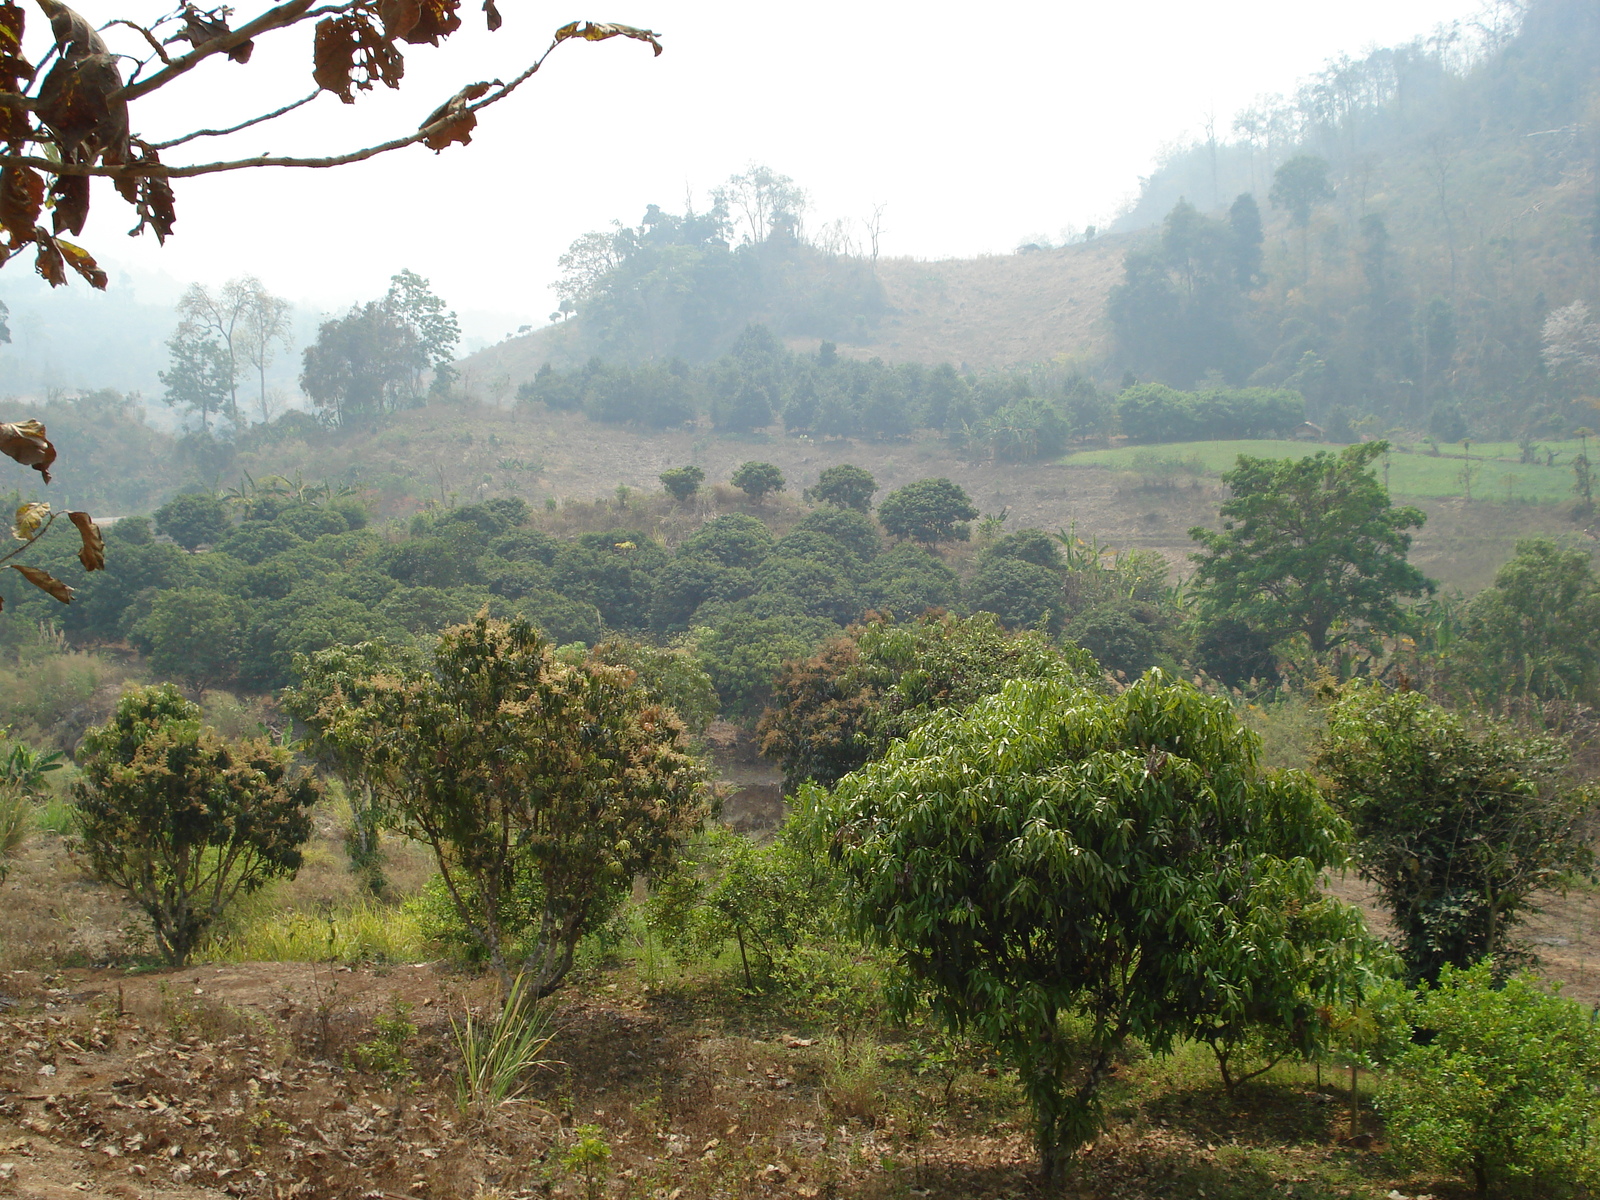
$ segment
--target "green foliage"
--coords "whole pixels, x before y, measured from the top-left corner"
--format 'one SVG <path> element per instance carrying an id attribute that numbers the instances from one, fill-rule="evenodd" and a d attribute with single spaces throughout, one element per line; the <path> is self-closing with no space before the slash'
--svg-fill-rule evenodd
<path id="1" fill-rule="evenodd" d="M 1299 229 L 1308 225 L 1314 206 L 1335 197 L 1329 177 L 1330 164 L 1324 159 L 1311 155 L 1302 154 L 1290 159 L 1279 166 L 1275 171 L 1269 197 L 1273 207 L 1288 210 L 1292 224 Z"/>
<path id="2" fill-rule="evenodd" d="M 1465 643 L 1456 656 L 1481 691 L 1491 697 L 1525 695 L 1544 701 L 1560 698 L 1590 704 L 1600 701 L 1600 588 L 1586 551 L 1561 549 L 1546 539 L 1519 541 L 1515 556 L 1497 571 L 1493 585 L 1475 596 L 1465 612 Z"/>
<path id="3" fill-rule="evenodd" d="M 659 479 L 665 489 L 680 503 L 686 503 L 698 490 L 705 477 L 703 469 L 694 465 L 687 465 L 662 472 Z"/>
<path id="4" fill-rule="evenodd" d="M 225 504 L 218 496 L 208 493 L 179 494 L 154 513 L 157 531 L 169 537 L 186 551 L 194 552 L 201 544 L 213 544 L 221 542 L 231 528 Z"/>
<path id="5" fill-rule="evenodd" d="M 1118 420 L 1125 435 L 1137 442 L 1179 442 L 1191 440 L 1253 439 L 1286 436 L 1305 420 L 1305 398 L 1290 390 L 1259 388 L 1229 389 L 1216 388 L 1193 392 L 1180 392 L 1157 382 L 1128 388 L 1117 399 Z"/>
<path id="6" fill-rule="evenodd" d="M 830 882 L 787 836 L 762 846 L 737 833 L 718 827 L 687 848 L 671 873 L 658 881 L 647 904 L 647 921 L 673 954 L 684 962 L 717 957 L 730 940 L 737 945 L 744 985 L 754 988 L 758 973 L 765 981 L 790 962 L 801 943 L 826 928 L 831 902 Z"/>
<path id="7" fill-rule="evenodd" d="M 1232 496 L 1221 506 L 1222 530 L 1190 529 L 1190 536 L 1202 545 L 1194 578 L 1203 617 L 1235 619 L 1275 641 L 1303 634 L 1315 654 L 1359 644 L 1370 635 L 1396 632 L 1405 622 L 1396 598 L 1432 592 L 1434 585 L 1406 561 L 1411 529 L 1423 525 L 1424 514 L 1412 507 L 1396 508 L 1369 467 L 1388 445 L 1374 442 L 1346 448 L 1336 456 L 1323 451 L 1304 459 L 1279 462 L 1240 456 L 1236 468 L 1222 477 Z"/>
<path id="8" fill-rule="evenodd" d="M 944 541 L 966 541 L 971 534 L 966 522 L 978 517 L 979 513 L 963 489 L 944 477 L 913 482 L 888 494 L 879 506 L 879 519 L 887 533 L 894 537 L 913 540 L 930 547 Z"/>
<path id="9" fill-rule="evenodd" d="M 682 544 L 680 555 L 696 555 L 711 558 L 730 568 L 753 568 L 770 553 L 775 539 L 762 522 L 749 514 L 733 513 L 715 517 Z"/>
<path id="10" fill-rule="evenodd" d="M 815 846 L 840 865 L 844 901 L 861 933 L 891 950 L 904 974 L 894 999 L 902 1011 L 925 999 L 951 1028 L 972 1030 L 1013 1059 L 1035 1112 L 1040 1161 L 1048 1176 L 1099 1129 L 1101 1089 L 1117 1052 L 1134 1035 L 1159 1053 L 1181 1035 L 1241 1020 L 1290 1031 L 1311 1018 L 1316 1005 L 1350 989 L 1350 956 L 1362 940 L 1360 914 L 1320 894 L 1319 871 L 1342 862 L 1344 828 L 1305 775 L 1262 773 L 1253 736 L 1239 727 L 1227 704 L 1153 672 L 1113 698 L 1061 680 L 1016 681 L 964 712 L 932 719 L 828 794 L 813 786 L 801 794 Z M 1075 1015 L 1083 1022 L 1076 1037 L 1064 1023 Z"/>
<path id="11" fill-rule="evenodd" d="M 879 489 L 876 481 L 869 471 L 851 464 L 840 464 L 824 469 L 819 475 L 817 483 L 805 492 L 805 498 L 819 504 L 831 505 L 864 513 L 870 510 L 872 495 Z"/>
<path id="12" fill-rule="evenodd" d="M 981 423 L 973 440 L 975 444 L 985 447 L 997 460 L 1017 462 L 1053 457 L 1064 451 L 1071 435 L 1071 424 L 1053 403 L 1034 397 L 1026 397 L 1013 404 L 998 408 Z"/>
<path id="13" fill-rule="evenodd" d="M 1412 979 L 1435 980 L 1446 964 L 1465 969 L 1488 956 L 1502 969 L 1519 955 L 1508 939 L 1515 926 L 1534 906 L 1536 892 L 1566 887 L 1576 873 L 1592 870 L 1594 858 L 1581 824 L 1598 799 L 1592 787 L 1574 787 L 1564 779 L 1569 752 L 1561 741 L 1487 724 L 1480 731 L 1415 691 L 1389 692 L 1375 684 L 1351 684 L 1333 707 L 1317 767 L 1330 779 L 1334 801 L 1348 817 L 1356 834 L 1355 855 L 1363 876 L 1375 883 L 1395 925 L 1400 952 Z"/>
<path id="14" fill-rule="evenodd" d="M 127 892 L 151 920 L 158 945 L 170 963 L 182 966 L 208 929 L 239 894 L 253 892 L 271 879 L 294 875 L 301 863 L 300 847 L 311 835 L 309 809 L 320 792 L 311 776 L 291 771 L 292 754 L 268 741 L 227 742 L 200 724 L 200 710 L 169 685 L 126 691 L 110 723 L 88 730 L 78 759 L 84 777 L 74 788 L 79 851 L 94 876 Z"/>
<path id="15" fill-rule="evenodd" d="M 731 610 L 717 615 L 715 622 L 695 628 L 701 659 L 728 716 L 752 722 L 760 715 L 772 692 L 774 681 L 785 662 L 806 657 L 821 640 L 837 632 L 838 626 L 826 618 L 800 615 L 759 616 L 750 611 Z"/>
<path id="16" fill-rule="evenodd" d="M 237 598 L 209 588 L 184 588 L 161 593 L 154 600 L 149 613 L 130 630 L 134 643 L 148 654 L 152 669 L 162 676 L 181 679 L 199 690 L 229 681 L 237 670 L 242 630 L 244 604 Z"/>
<path id="17" fill-rule="evenodd" d="M 563 1151 L 561 1162 L 564 1168 L 582 1179 L 586 1200 L 596 1200 L 603 1195 L 610 1172 L 611 1148 L 600 1127 L 592 1123 L 573 1128 L 574 1141 Z"/>
<path id="18" fill-rule="evenodd" d="M 771 463 L 747 461 L 736 470 L 729 481 L 745 493 L 758 506 L 767 495 L 785 489 L 785 480 L 781 470 Z"/>
<path id="19" fill-rule="evenodd" d="M 388 1009 L 374 1016 L 374 1035 L 354 1048 L 351 1058 L 362 1071 L 382 1076 L 392 1084 L 401 1083 L 413 1073 L 413 1064 L 408 1051 L 418 1031 L 411 1018 L 413 1006 L 396 997 L 391 997 Z"/>
<path id="20" fill-rule="evenodd" d="M 1466 969 L 1444 968 L 1437 985 L 1421 987 L 1409 1015 L 1422 1036 L 1395 1055 L 1378 1100 L 1392 1146 L 1402 1157 L 1425 1167 L 1469 1176 L 1480 1198 L 1514 1188 L 1520 1195 L 1588 1195 L 1600 1182 L 1600 1141 L 1594 1128 L 1596 1091 L 1600 1086 L 1600 1029 L 1585 1006 L 1549 993 L 1539 980 L 1527 975 L 1498 984 L 1491 966 L 1485 962 Z"/>
<path id="21" fill-rule="evenodd" d="M 939 712 L 961 711 L 1014 679 L 1089 677 L 1096 673 L 1093 661 L 1081 653 L 1059 648 L 1036 632 L 1008 633 L 992 614 L 980 613 L 966 619 L 941 614 L 899 623 L 885 616 L 851 628 L 806 660 L 787 662 L 778 678 L 774 700 L 757 726 L 763 754 L 783 766 L 786 786 L 791 790 L 810 780 L 827 787 L 883 753 L 895 738 L 902 737 Z"/>
<path id="22" fill-rule="evenodd" d="M 516 973 L 528 973 L 531 993 L 541 997 L 559 986 L 570 970 L 577 942 L 605 916 L 635 875 L 663 869 L 706 812 L 701 769 L 679 746 L 684 726 L 642 687 L 632 671 L 590 657 L 577 664 L 558 663 L 549 644 L 526 622 L 503 623 L 481 616 L 440 636 L 429 668 L 392 669 L 359 679 L 359 701 L 338 693 L 321 702 L 308 721 L 328 743 L 354 749 L 390 823 L 431 848 L 457 916 L 508 984 L 514 971 L 507 957 L 513 934 L 504 921 L 514 891 L 530 884 L 539 902 Z"/>

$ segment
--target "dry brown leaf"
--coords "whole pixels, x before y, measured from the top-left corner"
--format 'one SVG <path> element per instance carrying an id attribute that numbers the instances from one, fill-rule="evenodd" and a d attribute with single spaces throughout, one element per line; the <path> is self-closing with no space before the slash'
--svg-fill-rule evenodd
<path id="1" fill-rule="evenodd" d="M 47 437 L 45 427 L 37 420 L 30 419 L 20 422 L 0 422 L 0 452 L 22 465 L 32 467 L 41 473 L 45 483 L 50 482 L 49 468 L 56 458 L 56 449 Z"/>
<path id="2" fill-rule="evenodd" d="M 423 138 L 425 144 L 437 152 L 454 143 L 470 144 L 472 131 L 477 124 L 475 114 L 467 108 L 468 104 L 486 94 L 496 84 L 488 82 L 479 82 L 464 87 L 442 106 L 434 111 L 423 123 L 421 128 L 425 128 L 449 117 L 450 123 Z"/>
<path id="3" fill-rule="evenodd" d="M 404 38 L 415 26 L 421 15 L 421 0 L 380 0 L 378 11 L 386 35 L 392 38 Z"/>
<path id="4" fill-rule="evenodd" d="M 52 186 L 53 214 L 53 227 L 57 234 L 65 231 L 77 234 L 81 232 L 88 215 L 90 196 L 90 181 L 88 176 L 61 175 L 56 177 Z"/>
<path id="5" fill-rule="evenodd" d="M 42 210 L 45 191 L 44 179 L 30 167 L 10 165 L 0 170 L 0 224 L 10 236 L 12 247 L 20 246 L 33 239 L 38 218 Z"/>
<path id="6" fill-rule="evenodd" d="M 63 239 L 56 238 L 55 243 L 64 256 L 66 263 L 70 266 L 89 284 L 99 290 L 105 290 L 108 284 L 108 277 L 105 271 L 99 267 L 95 259 L 85 249 Z"/>
<path id="7" fill-rule="evenodd" d="M 486 14 L 486 22 L 488 30 L 492 32 L 498 30 L 503 23 L 503 19 L 495 4 L 494 0 L 484 0 L 483 9 Z"/>
<path id="8" fill-rule="evenodd" d="M 357 13 L 319 20 L 315 31 L 313 80 L 324 90 L 333 92 L 345 103 L 354 103 L 352 87 L 369 91 L 378 80 L 392 88 L 398 87 L 404 72 L 403 58 L 390 39 L 365 18 Z"/>
<path id="9" fill-rule="evenodd" d="M 196 49 L 216 39 L 232 32 L 225 19 L 213 13 L 203 13 L 189 5 L 184 7 L 185 24 L 183 30 L 169 41 L 186 40 Z M 247 41 L 226 52 L 226 56 L 235 63 L 243 64 L 248 62 L 253 52 L 253 41 Z M 229 10 L 216 10 L 224 13 Z"/>
<path id="10" fill-rule="evenodd" d="M 7 564 L 31 583 L 62 603 L 70 603 L 75 590 L 41 569 L 23 564 Z"/>
<path id="11" fill-rule="evenodd" d="M 88 512 L 80 511 L 68 511 L 67 517 L 79 531 L 82 544 L 78 556 L 81 563 L 86 571 L 104 570 L 105 566 L 105 548 L 101 531 Z"/>
<path id="12" fill-rule="evenodd" d="M 34 501 L 25 503 L 16 510 L 13 535 L 19 541 L 26 542 L 32 539 L 50 513 L 50 504 Z"/>
<path id="13" fill-rule="evenodd" d="M 658 39 L 659 35 L 649 30 L 619 24 L 596 22 L 573 22 L 558 29 L 554 41 L 559 42 L 572 38 L 578 38 L 589 41 L 600 41 L 620 36 L 649 43 L 653 47 L 654 55 L 659 56 L 663 49 Z"/>
<path id="14" fill-rule="evenodd" d="M 461 20 L 458 14 L 459 0 L 420 0 L 418 19 L 403 37 L 409 43 L 438 45 L 440 40 L 447 37 L 461 26 Z"/>

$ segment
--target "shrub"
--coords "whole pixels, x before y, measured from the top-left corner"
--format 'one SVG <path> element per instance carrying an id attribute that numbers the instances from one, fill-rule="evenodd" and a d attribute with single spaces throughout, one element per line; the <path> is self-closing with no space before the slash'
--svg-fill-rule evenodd
<path id="1" fill-rule="evenodd" d="M 182 966 L 209 928 L 240 893 L 254 892 L 270 879 L 294 875 L 303 860 L 299 849 L 313 830 L 308 810 L 320 792 L 311 776 L 290 773 L 291 752 L 267 741 L 227 742 L 200 723 L 200 710 L 169 685 L 125 692 L 110 723 L 87 731 L 80 756 L 83 780 L 74 787 L 80 852 L 96 877 L 126 891 L 150 918 L 159 948 L 170 963 Z"/>
<path id="2" fill-rule="evenodd" d="M 781 470 L 773 464 L 757 461 L 747 461 L 740 466 L 729 480 L 733 485 L 746 493 L 753 503 L 760 505 L 768 494 L 783 490 L 786 482 Z"/>
<path id="3" fill-rule="evenodd" d="M 1600 1030 L 1584 1006 L 1548 992 L 1531 976 L 1518 977 L 1497 988 L 1488 961 L 1463 971 L 1445 967 L 1435 988 L 1424 985 L 1415 1001 L 1411 1021 L 1428 1039 L 1408 1045 L 1398 1056 L 1378 1100 L 1394 1149 L 1410 1161 L 1471 1176 L 1480 1198 L 1510 1181 L 1526 1182 L 1540 1196 L 1556 1195 L 1558 1189 L 1591 1188 L 1600 1183 L 1600 1138 L 1594 1128 L 1595 1090 L 1600 1087 Z"/>
<path id="4" fill-rule="evenodd" d="M 659 479 L 665 489 L 680 503 L 685 503 L 694 495 L 705 478 L 703 469 L 694 465 L 688 465 L 667 470 L 660 475 Z"/>

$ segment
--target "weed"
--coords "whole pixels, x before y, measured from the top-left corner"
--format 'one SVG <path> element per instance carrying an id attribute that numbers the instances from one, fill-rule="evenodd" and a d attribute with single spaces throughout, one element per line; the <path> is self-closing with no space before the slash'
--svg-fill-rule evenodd
<path id="1" fill-rule="evenodd" d="M 596 1200 L 602 1194 L 610 1173 L 611 1148 L 599 1126 L 588 1124 L 573 1129 L 576 1140 L 567 1148 L 562 1158 L 563 1166 L 570 1172 L 579 1176 L 583 1181 L 586 1200 Z"/>
<path id="2" fill-rule="evenodd" d="M 413 1006 L 392 996 L 388 1009 L 374 1018 L 374 1036 L 356 1047 L 351 1055 L 352 1062 L 363 1071 L 382 1076 L 393 1085 L 412 1075 L 413 1064 L 407 1050 L 417 1033 L 417 1028 L 410 1018 Z"/>
<path id="3" fill-rule="evenodd" d="M 851 1041 L 836 1038 L 828 1040 L 825 1046 L 826 1059 L 822 1084 L 822 1097 L 830 1112 L 838 1119 L 858 1119 L 872 1124 L 879 1114 L 885 1080 L 879 1045 L 868 1037 L 859 1037 Z"/>
<path id="4" fill-rule="evenodd" d="M 32 821 L 32 806 L 20 792 L 9 790 L 0 791 L 0 882 L 4 881 L 9 871 L 8 860 L 17 856 L 28 838 Z"/>
<path id="5" fill-rule="evenodd" d="M 33 809 L 33 820 L 35 828 L 40 831 L 53 833 L 61 837 L 67 837 L 75 832 L 75 810 L 71 803 L 58 797 L 50 797 Z"/>
<path id="6" fill-rule="evenodd" d="M 213 941 L 200 952 L 218 962 L 304 962 L 385 963 L 417 961 L 427 956 L 427 941 L 420 916 L 411 907 L 386 905 L 372 901 L 361 901 L 342 911 L 329 909 L 318 916 L 294 910 L 271 912 Z"/>

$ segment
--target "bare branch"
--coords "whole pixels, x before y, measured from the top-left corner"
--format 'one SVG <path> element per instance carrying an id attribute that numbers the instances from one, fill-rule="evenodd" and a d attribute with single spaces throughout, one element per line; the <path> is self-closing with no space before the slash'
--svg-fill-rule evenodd
<path id="1" fill-rule="evenodd" d="M 169 149 L 201 137 L 224 136 L 274 119 L 298 108 L 317 98 L 322 93 L 320 88 L 306 96 L 269 113 L 249 119 L 230 128 L 217 130 L 211 129 L 199 130 L 175 139 L 164 142 L 148 144 L 150 149 L 159 151 Z"/>
<path id="2" fill-rule="evenodd" d="M 129 102 L 158 89 L 213 55 L 229 51 L 265 32 L 294 24 L 314 14 L 309 11 L 315 0 L 287 0 L 287 2 L 269 10 L 234 31 L 212 40 L 169 62 L 165 68 L 141 82 L 127 85 L 110 94 L 108 102 Z"/>
<path id="3" fill-rule="evenodd" d="M 244 169 L 264 167 L 330 168 L 367 160 L 423 141 L 455 124 L 460 118 L 460 111 L 476 112 L 507 97 L 535 74 L 554 50 L 566 39 L 558 38 L 523 72 L 481 99 L 440 117 L 407 135 L 343 154 L 311 158 L 263 155 L 243 159 L 184 165 L 138 162 L 116 165 L 62 163 L 35 156 L 0 153 L 0 165 L 32 166 L 58 175 L 121 178 L 187 178 Z"/>
<path id="4" fill-rule="evenodd" d="M 123 26 L 133 30 L 144 38 L 164 64 L 171 65 L 171 60 L 164 47 L 147 28 L 125 19 L 114 19 L 101 28 L 108 29 L 113 26 Z"/>

